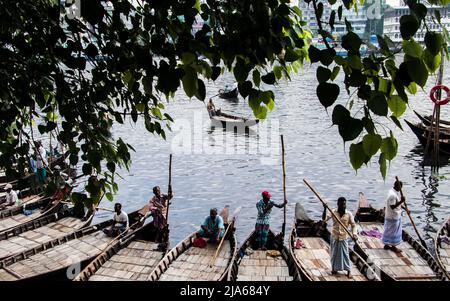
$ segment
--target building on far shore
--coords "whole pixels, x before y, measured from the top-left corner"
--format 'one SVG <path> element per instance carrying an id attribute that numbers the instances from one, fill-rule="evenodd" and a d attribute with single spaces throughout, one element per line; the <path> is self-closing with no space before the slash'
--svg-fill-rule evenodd
<path id="1" fill-rule="evenodd" d="M 400 31 L 400 20 L 401 16 L 410 14 L 409 8 L 404 2 L 400 0 L 397 6 L 390 7 L 386 9 L 385 13 L 384 26 L 384 35 L 388 36 L 393 42 L 402 42 L 403 40 Z M 441 26 L 433 21 L 431 16 L 435 16 L 435 11 L 439 11 L 441 18 L 441 22 L 442 26 L 450 30 L 450 5 L 445 7 L 425 4 L 428 10 L 428 13 L 426 23 L 430 31 L 442 32 Z M 414 39 L 419 42 L 423 42 L 426 32 L 425 24 L 421 26 L 421 27 L 414 36 Z"/>

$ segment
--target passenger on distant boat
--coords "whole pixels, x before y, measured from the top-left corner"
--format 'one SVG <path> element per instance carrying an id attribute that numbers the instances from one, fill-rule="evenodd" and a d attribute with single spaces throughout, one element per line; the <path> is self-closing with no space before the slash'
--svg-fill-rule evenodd
<path id="1" fill-rule="evenodd" d="M 224 234 L 224 222 L 222 217 L 218 213 L 217 207 L 210 209 L 210 214 L 205 220 L 201 228 L 197 233 L 197 237 L 208 238 L 208 242 L 212 243 L 217 242 L 221 240 Z"/>
<path id="2" fill-rule="evenodd" d="M 66 182 L 69 178 L 69 177 L 66 173 L 62 172 L 61 173 L 61 168 L 59 165 L 55 165 L 53 169 L 53 175 L 52 180 L 58 190 L 61 190 L 65 188 Z"/>
<path id="3" fill-rule="evenodd" d="M 207 106 L 208 114 L 209 112 L 210 117 L 216 116 L 220 116 L 221 114 L 220 109 L 218 110 L 216 110 L 215 106 L 212 100 L 213 99 L 210 99 Z"/>
<path id="4" fill-rule="evenodd" d="M 325 205 L 322 217 L 323 221 L 325 222 L 332 218 L 333 220 L 333 225 L 330 242 L 331 242 L 331 258 L 332 274 L 336 274 L 340 271 L 346 270 L 348 278 L 352 278 L 351 271 L 351 263 L 349 255 L 348 240 L 347 242 L 348 236 L 347 231 L 342 227 L 338 220 L 332 215 L 327 213 Z M 339 218 L 342 224 L 348 229 L 349 225 L 352 227 L 352 235 L 355 240 L 357 239 L 357 233 L 356 224 L 352 213 L 346 209 L 346 199 L 343 197 L 339 197 L 337 203 L 338 208 L 333 211 L 334 215 Z"/>
<path id="5" fill-rule="evenodd" d="M 48 166 L 47 154 L 45 149 L 43 146 L 41 141 L 37 141 L 35 142 L 36 152 L 36 167 L 37 169 L 36 173 L 37 181 L 40 189 L 47 181 L 46 168 L 46 166 Z"/>
<path id="6" fill-rule="evenodd" d="M 127 213 L 122 210 L 122 206 L 120 203 L 116 203 L 114 207 L 115 213 L 113 219 L 113 225 L 109 228 L 103 230 L 103 232 L 107 235 L 111 237 L 114 237 L 119 235 L 128 229 L 129 225 L 129 221 Z"/>
<path id="7" fill-rule="evenodd" d="M 401 196 L 400 192 L 403 185 L 401 181 L 395 181 L 393 188 L 389 190 L 389 192 L 386 200 L 386 204 L 384 226 L 384 232 L 382 237 L 382 241 L 384 244 L 384 250 L 391 250 L 397 253 L 402 251 L 395 246 L 399 245 L 402 241 L 402 204 L 405 203 L 405 198 Z"/>
<path id="8" fill-rule="evenodd" d="M 258 210 L 257 217 L 255 228 L 255 239 L 258 244 L 260 250 L 267 250 L 266 245 L 270 227 L 269 225 L 272 208 L 274 206 L 278 208 L 283 208 L 287 203 L 287 199 L 281 204 L 277 204 L 270 200 L 271 196 L 268 191 L 262 191 L 262 199 L 256 204 L 257 212 Z"/>
<path id="9" fill-rule="evenodd" d="M 1 203 L 0 204 L 0 209 L 3 209 L 9 206 L 18 205 L 20 205 L 20 201 L 16 192 L 12 189 L 12 185 L 8 183 L 4 188 L 5 192 L 6 192 L 6 196 L 5 200 Z"/>

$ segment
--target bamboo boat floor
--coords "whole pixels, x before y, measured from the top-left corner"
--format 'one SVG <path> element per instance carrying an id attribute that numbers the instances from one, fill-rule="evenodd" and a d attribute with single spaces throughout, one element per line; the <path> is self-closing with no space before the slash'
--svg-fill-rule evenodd
<path id="1" fill-rule="evenodd" d="M 447 272 L 450 273 L 450 245 L 442 241 L 441 246 L 439 249 L 440 258 L 441 262 L 444 266 Z"/>
<path id="2" fill-rule="evenodd" d="M 331 255 L 330 246 L 323 238 L 317 237 L 300 237 L 305 247 L 301 249 L 294 249 L 294 255 L 308 272 L 312 277 L 314 281 L 367 281 L 367 279 L 352 263 L 351 270 L 352 278 L 348 278 L 345 271 L 334 275 L 331 274 Z"/>
<path id="3" fill-rule="evenodd" d="M 21 224 L 29 221 L 37 217 L 41 214 L 40 210 L 35 210 L 32 214 L 28 215 L 23 214 L 19 214 L 12 216 L 5 217 L 0 219 L 0 232 L 9 228 L 11 228 Z M 33 196 L 26 197 L 22 199 L 23 204 L 24 203 L 29 203 L 39 199 L 41 198 L 33 194 Z M 11 209 L 14 207 L 9 207 L 6 209 Z"/>
<path id="4" fill-rule="evenodd" d="M 392 277 L 398 280 L 439 280 L 436 275 L 427 263 L 413 247 L 408 243 L 404 241 L 395 247 L 403 251 L 400 253 L 396 253 L 390 250 L 383 250 L 384 244 L 380 238 L 362 235 L 358 235 L 358 240 L 361 246 L 373 261 L 375 264 Z M 380 233 L 384 233 L 384 225 L 377 223 L 361 223 L 358 230 L 359 234 L 363 230 L 367 231 L 377 229 Z"/>
<path id="5" fill-rule="evenodd" d="M 224 240 L 219 253 L 212 267 L 209 266 L 218 246 L 219 245 L 207 243 L 206 247 L 204 248 L 191 247 L 179 256 L 176 260 L 171 263 L 169 267 L 161 276 L 159 280 L 162 281 L 218 281 L 220 277 L 226 270 L 229 264 L 230 259 L 233 255 L 230 251 L 230 243 L 228 240 Z"/>
<path id="6" fill-rule="evenodd" d="M 27 250 L 38 246 L 41 244 L 66 235 L 83 226 L 85 222 L 78 218 L 72 217 L 66 217 L 49 224 L 20 234 L 0 241 L 0 258 L 7 257 Z"/>
<path id="7" fill-rule="evenodd" d="M 0 269 L 0 281 L 4 281 L 17 280 L 36 276 L 64 268 L 68 268 L 72 265 L 96 256 L 103 250 L 112 239 L 104 234 L 102 231 L 98 231 L 69 241 L 31 256 L 25 259 L 12 264 L 5 269 Z"/>
<path id="8" fill-rule="evenodd" d="M 267 255 L 267 251 L 254 250 L 251 254 L 244 256 L 241 260 L 238 270 L 237 281 L 293 281 L 293 277 L 289 275 L 289 269 L 287 264 L 281 256 L 277 257 L 272 257 Z"/>
<path id="9" fill-rule="evenodd" d="M 140 281 L 147 280 L 148 277 L 163 257 L 164 252 L 157 250 L 158 244 L 159 243 L 137 240 L 131 242 L 128 246 L 120 250 L 103 264 L 89 279 L 89 281 Z"/>

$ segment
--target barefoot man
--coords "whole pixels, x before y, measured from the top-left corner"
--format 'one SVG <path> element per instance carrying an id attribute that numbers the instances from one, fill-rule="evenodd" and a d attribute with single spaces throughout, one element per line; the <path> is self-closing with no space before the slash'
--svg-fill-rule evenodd
<path id="1" fill-rule="evenodd" d="M 386 200 L 384 228 L 384 232 L 382 237 L 382 241 L 385 246 L 384 247 L 385 250 L 391 250 L 397 253 L 402 251 L 395 246 L 399 245 L 402 241 L 402 206 L 405 202 L 405 198 L 401 196 L 402 182 L 400 181 L 395 181 L 393 188 L 389 190 L 388 196 Z"/>

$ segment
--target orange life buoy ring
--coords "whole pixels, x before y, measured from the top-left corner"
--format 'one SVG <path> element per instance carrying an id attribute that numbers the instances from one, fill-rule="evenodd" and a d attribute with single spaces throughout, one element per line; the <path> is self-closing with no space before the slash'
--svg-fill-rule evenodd
<path id="1" fill-rule="evenodd" d="M 450 90 L 447 86 L 443 85 L 437 85 L 433 87 L 430 92 L 430 97 L 433 102 L 438 105 L 443 105 L 447 104 L 450 100 Z M 439 90 L 443 90 L 445 91 L 447 95 L 446 98 L 442 99 L 438 99 L 437 93 Z"/>

